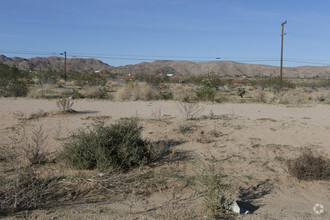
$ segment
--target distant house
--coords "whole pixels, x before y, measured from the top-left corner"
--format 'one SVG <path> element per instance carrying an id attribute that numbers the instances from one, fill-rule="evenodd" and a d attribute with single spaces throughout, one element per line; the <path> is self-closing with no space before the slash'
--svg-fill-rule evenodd
<path id="1" fill-rule="evenodd" d="M 167 77 L 171 77 L 175 75 L 173 74 L 167 74 Z"/>

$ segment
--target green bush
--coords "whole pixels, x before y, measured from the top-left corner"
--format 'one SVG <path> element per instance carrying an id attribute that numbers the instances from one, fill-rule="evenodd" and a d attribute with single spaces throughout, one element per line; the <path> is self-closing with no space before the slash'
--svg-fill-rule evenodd
<path id="1" fill-rule="evenodd" d="M 11 96 L 17 97 L 22 96 L 26 96 L 28 93 L 29 89 L 27 83 L 29 79 L 29 77 L 27 73 L 20 70 L 14 67 L 11 67 L 5 64 L 1 63 L 0 64 L 0 80 L 1 78 L 0 85 L 0 96 L 8 97 Z"/>
<path id="2" fill-rule="evenodd" d="M 204 88 L 213 88 L 217 90 L 223 85 L 223 82 L 221 81 L 221 77 L 215 73 L 214 72 L 210 72 L 212 73 L 207 74 L 201 82 L 201 84 L 202 84 Z"/>
<path id="3" fill-rule="evenodd" d="M 214 101 L 215 96 L 215 92 L 213 88 L 207 88 L 205 87 L 201 89 L 196 92 L 196 97 L 197 95 L 198 100 L 205 101 Z"/>
<path id="4" fill-rule="evenodd" d="M 98 123 L 94 124 L 93 128 L 88 131 L 81 131 L 70 141 L 64 144 L 64 150 L 62 153 L 62 157 L 72 166 L 77 169 L 94 169 L 103 170 L 111 168 L 116 169 L 126 170 L 139 165 L 144 162 L 148 162 L 152 156 L 152 151 L 151 144 L 146 140 L 141 137 L 142 127 L 138 125 L 137 121 L 133 119 L 123 119 L 109 126 L 105 126 L 104 123 Z"/>

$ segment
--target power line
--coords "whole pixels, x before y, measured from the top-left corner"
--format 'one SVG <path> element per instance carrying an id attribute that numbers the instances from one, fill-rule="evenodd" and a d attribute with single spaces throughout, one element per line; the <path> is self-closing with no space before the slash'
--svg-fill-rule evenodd
<path id="1" fill-rule="evenodd" d="M 299 63 L 306 64 L 310 64 L 323 65 L 330 66 L 330 61 L 329 63 L 319 62 L 308 61 L 300 60 L 289 59 L 285 59 L 286 62 Z"/>
<path id="2" fill-rule="evenodd" d="M 232 57 L 202 57 L 186 56 L 188 57 L 182 56 L 157 56 L 153 55 L 149 56 L 145 55 L 134 55 L 114 54 L 86 53 L 81 52 L 77 53 L 68 53 L 66 56 L 76 58 L 83 58 L 106 59 L 114 60 L 149 61 L 162 60 L 185 61 L 223 61 L 246 62 L 277 62 L 280 60 L 277 58 L 254 58 Z M 60 52 L 33 51 L 6 50 L 0 50 L 0 53 L 9 54 L 19 54 L 30 55 L 39 56 L 37 55 L 44 56 L 60 56 L 64 54 Z M 330 66 L 330 61 L 324 60 L 306 59 L 298 58 L 300 59 L 292 58 L 287 58 L 282 61 L 288 62 L 306 64 L 325 65 Z"/>

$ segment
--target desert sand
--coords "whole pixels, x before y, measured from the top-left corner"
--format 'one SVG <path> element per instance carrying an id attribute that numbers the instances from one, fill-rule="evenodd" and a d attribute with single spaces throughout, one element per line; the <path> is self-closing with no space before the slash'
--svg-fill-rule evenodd
<path id="1" fill-rule="evenodd" d="M 13 99 L 3 97 L 0 101 L 0 138 L 2 146 L 10 146 L 15 127 L 19 122 L 14 114 L 20 112 L 27 116 L 36 113 L 45 112 L 50 113 L 45 117 L 40 117 L 26 122 L 27 133 L 40 126 L 47 135 L 47 144 L 44 151 L 55 154 L 62 149 L 62 144 L 76 129 L 87 129 L 95 118 L 104 117 L 107 123 L 111 123 L 123 117 L 137 117 L 143 128 L 143 136 L 154 142 L 161 141 L 171 141 L 172 155 L 183 155 L 181 158 L 139 168 L 142 173 L 153 172 L 160 179 L 165 179 L 154 184 L 148 195 L 142 196 L 133 193 L 119 198 L 112 197 L 106 191 L 99 196 L 88 192 L 76 198 L 69 198 L 49 209 L 36 210 L 17 215 L 40 219 L 208 219 L 201 187 L 193 178 L 200 174 L 205 166 L 211 164 L 227 175 L 223 179 L 231 185 L 231 194 L 235 199 L 249 201 L 255 208 L 250 215 L 236 217 L 244 219 L 330 219 L 330 183 L 326 181 L 300 181 L 289 174 L 285 161 L 299 156 L 302 149 L 309 148 L 330 158 L 330 106 L 317 104 L 296 106 L 259 104 L 220 104 L 200 103 L 205 109 L 196 120 L 185 120 L 179 110 L 177 101 L 150 101 L 120 102 L 89 100 L 74 100 L 73 108 L 77 114 L 55 114 L 58 110 L 55 100 L 41 100 L 21 98 Z M 78 171 L 66 168 L 56 172 L 74 176 Z M 313 209 L 316 204 L 323 204 L 323 214 L 316 214 Z M 179 132 L 182 125 L 189 125 L 190 131 L 186 133 Z M 98 175 L 95 170 L 90 175 Z"/>

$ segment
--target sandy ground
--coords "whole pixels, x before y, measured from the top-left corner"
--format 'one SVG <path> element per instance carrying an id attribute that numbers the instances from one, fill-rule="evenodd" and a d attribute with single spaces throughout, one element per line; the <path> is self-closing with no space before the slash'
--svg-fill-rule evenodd
<path id="1" fill-rule="evenodd" d="M 187 184 L 176 176 L 183 176 L 185 180 L 197 175 L 205 164 L 212 163 L 226 174 L 225 180 L 232 185 L 232 195 L 238 199 L 247 200 L 257 208 L 251 215 L 236 217 L 244 219 L 330 219 L 330 183 L 326 181 L 299 181 L 288 174 L 285 160 L 297 157 L 303 148 L 309 148 L 329 158 L 330 152 L 330 105 L 293 106 L 258 104 L 199 104 L 205 108 L 198 120 L 184 120 L 176 102 L 159 101 L 145 102 L 117 102 L 86 100 L 75 100 L 72 107 L 79 114 L 54 114 L 34 120 L 29 120 L 27 124 L 28 132 L 41 125 L 47 136 L 47 145 L 44 150 L 51 153 L 61 150 L 63 141 L 74 131 L 80 128 L 87 128 L 97 116 L 109 116 L 108 122 L 111 123 L 122 117 L 139 117 L 144 128 L 143 135 L 152 141 L 167 140 L 173 141 L 174 151 L 187 155 L 183 159 L 161 165 L 155 168 L 145 167 L 143 172 L 153 171 L 164 177 L 166 171 L 167 180 L 155 188 L 151 194 L 143 198 L 131 196 L 120 199 L 112 199 L 104 195 L 88 201 L 85 196 L 75 200 L 67 200 L 65 204 L 46 210 L 36 210 L 23 215 L 41 219 L 182 219 L 207 219 L 203 197 L 195 191 L 199 186 Z M 0 99 L 0 136 L 1 144 L 6 146 L 12 144 L 10 138 L 18 121 L 14 116 L 19 112 L 29 115 L 39 112 L 56 113 L 58 109 L 55 100 L 15 99 Z M 313 211 L 314 204 L 323 204 L 324 214 L 318 215 Z M 188 125 L 192 128 L 190 132 L 182 134 L 179 130 L 180 125 Z M 164 116 L 154 121 L 156 115 Z"/>

